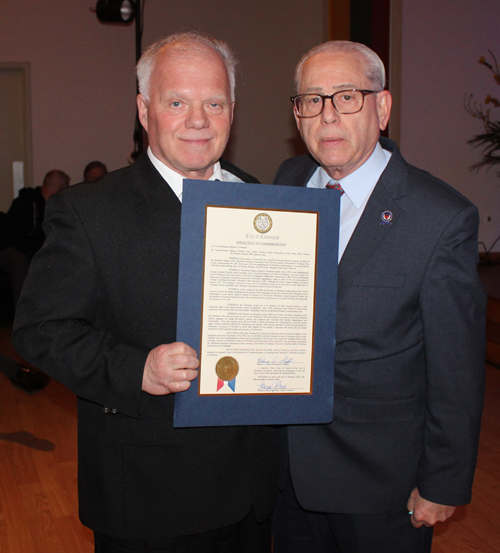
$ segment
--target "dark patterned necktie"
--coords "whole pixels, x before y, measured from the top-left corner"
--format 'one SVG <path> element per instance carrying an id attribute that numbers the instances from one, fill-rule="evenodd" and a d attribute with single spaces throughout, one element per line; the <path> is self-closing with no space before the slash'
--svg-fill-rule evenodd
<path id="1" fill-rule="evenodd" d="M 338 190 L 341 192 L 341 197 L 344 193 L 344 191 L 341 186 L 339 182 L 336 182 L 332 179 L 331 179 L 326 186 L 327 189 L 331 189 Z"/>

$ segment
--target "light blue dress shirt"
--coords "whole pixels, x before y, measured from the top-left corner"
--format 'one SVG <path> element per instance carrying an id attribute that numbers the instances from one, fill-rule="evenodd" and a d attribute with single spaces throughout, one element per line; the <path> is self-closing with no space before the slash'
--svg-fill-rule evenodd
<path id="1" fill-rule="evenodd" d="M 363 165 L 350 174 L 338 181 L 345 193 L 341 196 L 340 209 L 339 252 L 338 260 L 340 261 L 347 245 L 375 186 L 386 167 L 392 155 L 389 151 L 384 150 L 378 142 L 373 153 Z M 318 167 L 308 182 L 306 187 L 317 188 L 325 188 L 331 178 L 322 167 Z"/>

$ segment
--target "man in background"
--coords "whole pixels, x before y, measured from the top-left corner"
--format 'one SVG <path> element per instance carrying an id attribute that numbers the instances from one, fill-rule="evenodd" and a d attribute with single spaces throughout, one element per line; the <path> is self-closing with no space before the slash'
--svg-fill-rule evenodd
<path id="1" fill-rule="evenodd" d="M 254 178 L 222 159 L 233 119 L 235 58 L 225 43 L 192 32 L 159 40 L 145 52 L 137 66 L 140 93 L 137 99 L 140 119 L 148 134 L 150 148 L 131 166 L 109 174 L 98 182 L 76 187 L 55 198 L 47 214 L 47 242 L 34 260 L 16 314 L 14 343 L 22 354 L 77 394 L 79 418 L 79 497 L 81 522 L 94 530 L 97 553 L 187 551 L 191 553 L 271 553 L 270 516 L 275 501 L 275 429 L 254 427 L 173 428 L 174 395 L 187 389 L 198 374 L 197 344 L 176 343 L 176 321 L 181 203 L 184 178 L 255 182 Z"/>
<path id="2" fill-rule="evenodd" d="M 55 193 L 68 187 L 71 179 L 62 170 L 51 170 L 45 176 L 41 186 L 34 188 L 27 187 L 20 189 L 18 197 L 14 199 L 2 223 L 2 235 L 0 254 L 0 269 L 8 275 L 12 292 L 12 304 L 14 312 L 27 275 L 32 257 L 42 247 L 45 237 L 42 227 L 46 202 Z M 30 394 L 35 393 L 46 387 L 50 379 L 40 371 L 10 361 L 2 368 L 15 386 Z"/>
<path id="3" fill-rule="evenodd" d="M 275 515 L 274 553 L 427 553 L 431 551 L 432 527 L 452 515 L 456 505 L 469 503 L 477 453 L 484 387 L 486 297 L 476 271 L 478 211 L 469 201 L 445 183 L 406 163 L 394 142 L 380 138 L 380 131 L 386 129 L 391 109 L 391 94 L 385 89 L 385 72 L 380 58 L 365 45 L 338 41 L 316 46 L 302 58 L 296 69 L 296 96 L 292 98 L 296 123 L 311 155 L 286 160 L 276 174 L 276 184 L 338 189 L 341 193 L 337 313 L 335 369 L 333 423 L 288 428 L 288 452 L 281 475 L 281 489 Z M 418 109 L 425 111 L 425 93 Z M 324 190 L 325 202 L 333 190 Z"/>
<path id="4" fill-rule="evenodd" d="M 86 165 L 83 175 L 83 182 L 94 182 L 98 180 L 105 176 L 108 172 L 106 165 L 100 161 L 92 161 Z"/>
<path id="5" fill-rule="evenodd" d="M 60 170 L 55 169 L 48 172 L 43 179 L 42 185 L 34 188 L 27 187 L 20 189 L 18 197 L 14 199 L 7 214 L 7 230 L 8 242 L 11 247 L 22 253 L 30 260 L 41 247 L 45 239 L 45 235 L 42 228 L 46 202 L 55 193 L 69 187 L 70 179 L 67 174 Z"/>

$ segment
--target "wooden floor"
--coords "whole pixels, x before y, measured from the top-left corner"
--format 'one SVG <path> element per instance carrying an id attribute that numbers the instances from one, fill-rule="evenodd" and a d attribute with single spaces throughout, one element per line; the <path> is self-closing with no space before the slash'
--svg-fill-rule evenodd
<path id="1" fill-rule="evenodd" d="M 487 383 L 478 461 L 473 488 L 473 499 L 470 505 L 457 508 L 454 516 L 445 523 L 436 527 L 432 553 L 500 553 L 500 389 L 500 369 L 486 363 L 486 375 Z"/>
<path id="2" fill-rule="evenodd" d="M 15 388 L 4 374 L 0 373 L 0 553 L 93 553 L 93 533 L 79 523 L 77 501 L 76 397 L 60 384 L 52 380 L 43 391 L 30 395 Z M 8 329 L 1 328 L 0 333 L 0 350 L 12 356 L 17 356 L 4 336 Z"/>
<path id="3" fill-rule="evenodd" d="M 76 401 L 74 396 L 59 383 L 52 381 L 47 388 L 36 394 L 29 395 L 13 387 L 7 377 L 0 373 L 0 553 L 93 553 L 93 533 L 79 523 L 77 511 L 76 467 Z M 473 502 L 468 506 L 458 508 L 454 518 L 436 528 L 433 553 L 455 553 L 470 552 L 491 553 L 500 552 L 500 369 L 486 364 L 487 390 L 478 465 L 474 487 Z M 16 356 L 8 339 L 8 329 L 0 329 L 0 351 L 12 356 Z"/>

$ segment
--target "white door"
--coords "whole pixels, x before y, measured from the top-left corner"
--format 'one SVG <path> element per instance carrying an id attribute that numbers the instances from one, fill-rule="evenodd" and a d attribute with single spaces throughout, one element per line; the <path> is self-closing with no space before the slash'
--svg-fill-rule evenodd
<path id="1" fill-rule="evenodd" d="M 30 114 L 29 63 L 0 63 L 0 211 L 6 212 L 10 206 L 15 194 L 15 187 L 21 185 L 32 186 L 31 150 L 31 127 Z"/>

